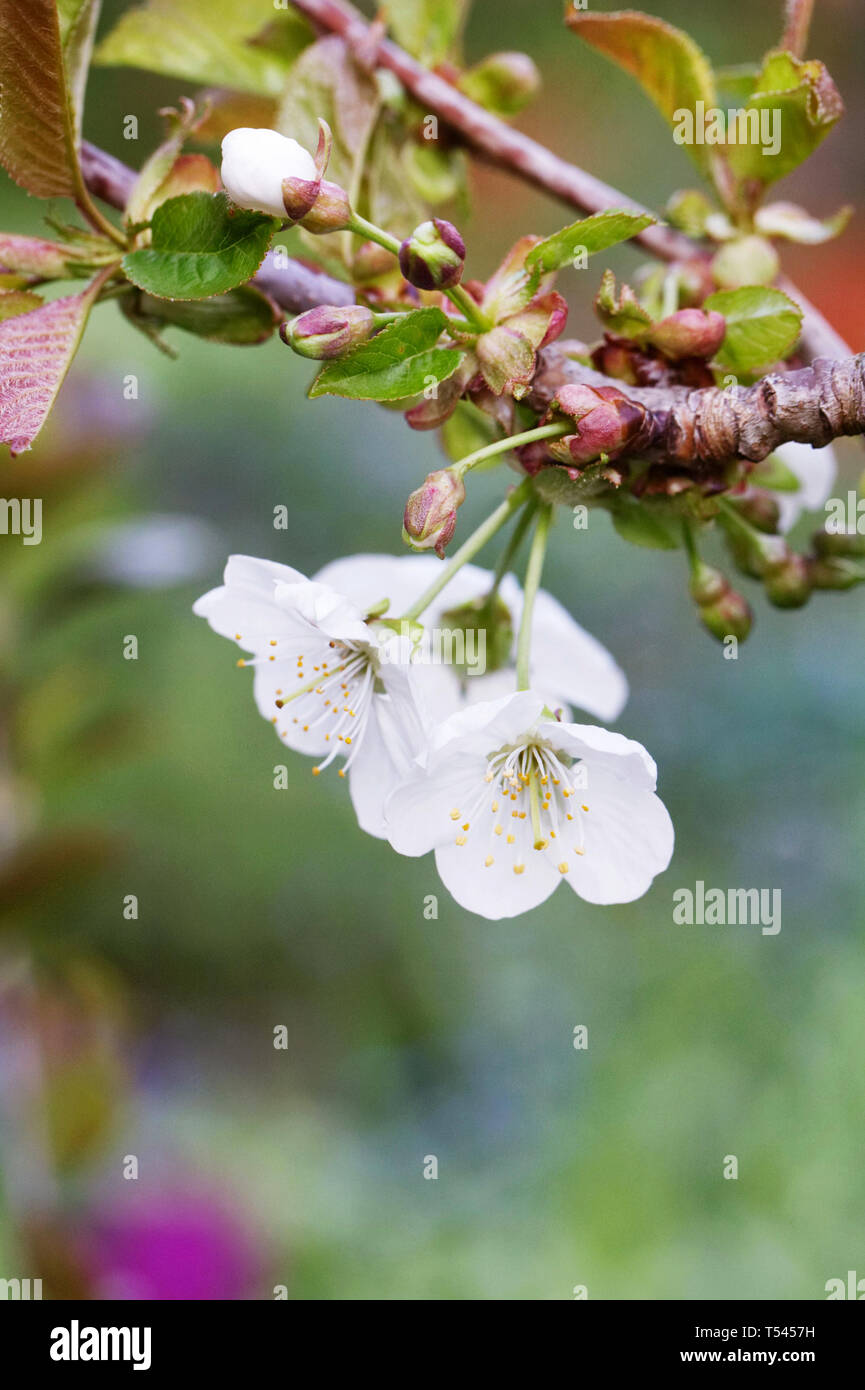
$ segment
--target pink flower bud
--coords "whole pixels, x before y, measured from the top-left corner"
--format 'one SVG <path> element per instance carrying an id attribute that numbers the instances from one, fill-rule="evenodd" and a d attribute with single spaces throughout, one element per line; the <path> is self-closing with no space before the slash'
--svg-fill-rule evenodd
<path id="1" fill-rule="evenodd" d="M 405 279 L 414 286 L 427 291 L 449 288 L 459 283 L 464 268 L 465 245 L 458 231 L 450 222 L 436 218 L 420 224 L 408 238 L 402 242 L 399 253 L 400 268 Z"/>
<path id="2" fill-rule="evenodd" d="M 455 531 L 457 509 L 465 499 L 465 489 L 462 481 L 450 468 L 432 472 L 420 487 L 410 495 L 405 508 L 403 526 L 403 539 L 414 551 L 434 549 L 441 559 Z"/>
<path id="3" fill-rule="evenodd" d="M 297 354 L 314 359 L 329 359 L 345 356 L 353 347 L 370 339 L 375 327 L 375 317 L 371 310 L 359 304 L 341 307 L 324 305 L 311 309 L 281 327 L 280 336 Z"/>
<path id="4" fill-rule="evenodd" d="M 338 184 L 323 179 L 310 210 L 300 218 L 300 225 L 306 230 L 314 234 L 324 234 L 345 229 L 350 225 L 352 214 L 351 204 L 347 192 Z"/>
<path id="5" fill-rule="evenodd" d="M 669 359 L 676 361 L 691 357 L 711 359 L 719 349 L 726 333 L 726 322 L 723 316 L 717 312 L 691 308 L 677 311 L 654 326 L 649 335 L 650 341 Z"/>
<path id="6" fill-rule="evenodd" d="M 576 432 L 550 443 L 550 452 L 561 461 L 582 465 L 598 460 L 602 454 L 611 459 L 636 446 L 645 425 L 646 413 L 644 407 L 630 400 L 615 387 L 595 387 L 579 384 L 569 384 L 560 388 L 553 402 L 554 413 L 560 413 L 575 420 Z"/>

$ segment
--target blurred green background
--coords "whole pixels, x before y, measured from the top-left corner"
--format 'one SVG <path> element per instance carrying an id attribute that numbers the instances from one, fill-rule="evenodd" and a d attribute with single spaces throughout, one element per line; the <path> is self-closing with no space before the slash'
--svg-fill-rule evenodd
<path id="1" fill-rule="evenodd" d="M 291 758 L 287 791 L 272 788 L 283 751 L 255 709 L 233 651 L 190 612 L 232 550 L 270 557 L 311 573 L 330 558 L 363 550 L 398 552 L 403 498 L 440 459 L 435 438 L 408 432 L 398 414 L 331 399 L 304 401 L 311 370 L 279 344 L 235 351 L 173 334 L 181 359 L 167 362 L 108 305 L 97 310 L 46 441 L 4 469 L 4 494 L 45 497 L 43 545 L 0 537 L 4 833 L 0 1111 L 5 1178 L 0 1199 L 0 1277 L 45 1275 L 47 1296 L 164 1289 L 133 1278 L 141 1240 L 122 1260 L 111 1241 L 134 1205 L 148 1231 L 175 1229 L 164 1213 L 212 1199 L 232 1228 L 217 1250 L 167 1238 L 153 1257 L 161 1271 L 196 1269 L 170 1296 L 271 1298 L 277 1284 L 293 1299 L 569 1299 L 579 1283 L 595 1298 L 823 1298 L 826 1280 L 863 1266 L 865 1083 L 862 653 L 865 619 L 860 595 L 820 595 L 800 614 L 758 606 L 757 628 L 735 663 L 695 625 L 681 555 L 629 548 L 600 516 L 582 533 L 559 520 L 545 583 L 612 650 L 629 675 L 633 694 L 618 727 L 652 752 L 678 835 L 673 865 L 640 903 L 602 910 L 562 890 L 530 916 L 496 924 L 462 913 L 441 888 L 431 859 L 408 861 L 358 831 L 343 783 Z M 560 4 L 476 2 L 466 39 L 471 60 L 494 48 L 525 48 L 543 70 L 545 91 L 520 125 L 634 197 L 655 206 L 692 181 L 688 160 L 629 80 L 562 30 Z M 863 22 L 856 0 L 818 0 L 811 52 L 825 59 L 849 107 L 846 122 L 781 193 L 823 215 L 863 198 Z M 137 165 L 160 133 L 155 109 L 183 93 L 182 83 L 119 69 L 93 72 L 85 133 Z M 502 175 L 476 170 L 466 231 L 471 275 L 485 275 L 519 233 L 553 231 L 569 214 Z M 859 351 L 865 347 L 861 212 L 839 243 L 786 256 L 786 268 Z M 733 0 L 711 6 L 653 0 L 651 12 L 687 27 L 719 64 L 755 59 L 778 38 L 780 4 Z M 784 928 L 674 926 L 672 892 L 701 878 L 710 886 L 780 887 Z M 574 336 L 585 331 L 601 264 L 563 277 Z M 2 227 L 39 234 L 42 209 L 5 181 L 0 188 Z M 502 490 L 497 474 L 477 479 L 459 525 L 465 535 Z M 859 441 L 842 445 L 846 490 L 864 463 Z M 125 114 L 140 116 L 139 144 L 122 140 Z M 641 259 L 621 249 L 608 262 L 624 274 Z M 273 530 L 273 507 L 288 505 L 289 530 Z M 138 1183 L 123 1179 L 124 1156 L 139 1157 Z M 725 1155 L 738 1156 L 739 1180 L 723 1180 Z M 438 1157 L 438 1181 L 423 1179 L 424 1156 Z M 439 894 L 438 920 L 422 915 L 428 893 Z M 573 1049 L 576 1025 L 589 1027 L 588 1050 Z M 122 659 L 128 634 L 138 636 L 138 661 Z M 139 898 L 138 920 L 122 915 L 127 894 Z M 138 376 L 138 400 L 123 399 L 127 375 Z M 288 1028 L 288 1049 L 273 1049 L 276 1026 Z"/>

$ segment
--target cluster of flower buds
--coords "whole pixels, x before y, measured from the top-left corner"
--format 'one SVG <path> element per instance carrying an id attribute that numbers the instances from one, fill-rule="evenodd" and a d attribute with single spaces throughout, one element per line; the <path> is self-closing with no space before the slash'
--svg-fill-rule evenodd
<path id="1" fill-rule="evenodd" d="M 697 559 L 693 567 L 689 587 L 690 594 L 698 608 L 700 619 L 709 632 L 721 641 L 730 636 L 734 636 L 740 641 L 746 639 L 751 629 L 752 617 L 751 609 L 743 596 L 733 589 L 726 577 L 721 571 Z"/>
<path id="2" fill-rule="evenodd" d="M 348 195 L 341 186 L 324 179 L 332 145 L 331 131 L 325 122 L 320 120 L 318 145 L 314 156 L 296 141 L 267 128 L 238 128 L 228 133 L 222 143 L 222 182 L 229 197 L 238 207 L 264 212 L 300 225 L 310 232 L 321 234 L 341 230 L 351 225 L 352 212 Z"/>
<path id="3" fill-rule="evenodd" d="M 715 385 L 708 365 L 717 354 L 726 336 L 726 320 L 720 313 L 698 307 L 681 307 L 656 322 L 645 305 L 627 284 L 617 285 L 611 272 L 606 272 L 595 300 L 595 309 L 606 331 L 603 340 L 591 350 L 591 360 L 594 366 L 605 374 L 633 385 L 662 387 L 680 384 L 696 388 Z"/>
<path id="4" fill-rule="evenodd" d="M 751 577 L 762 580 L 768 598 L 775 606 L 783 608 L 796 608 L 804 606 L 810 597 L 813 586 L 810 563 L 805 557 L 791 550 L 783 536 L 757 529 L 748 514 L 753 515 L 752 499 L 732 500 L 727 504 L 738 520 L 734 526 L 724 522 L 724 516 L 730 517 L 730 512 L 721 515 L 728 546 L 738 568 Z"/>
<path id="5" fill-rule="evenodd" d="M 403 525 L 403 540 L 415 551 L 435 550 L 441 559 L 455 531 L 457 510 L 466 498 L 465 487 L 459 474 L 451 469 L 440 469 L 429 474 L 422 485 L 410 495 L 405 507 Z"/>
<path id="6" fill-rule="evenodd" d="M 361 305 L 343 306 L 318 306 L 281 325 L 280 335 L 285 343 L 300 355 L 314 359 L 330 359 L 344 356 L 354 348 L 371 337 L 376 327 L 376 315 L 368 308 Z"/>
<path id="7" fill-rule="evenodd" d="M 418 225 L 409 238 L 402 242 L 399 251 L 399 265 L 405 279 L 416 288 L 428 291 L 449 289 L 458 284 L 463 274 L 466 251 L 464 241 L 455 226 L 446 220 L 435 218 Z"/>
<path id="8" fill-rule="evenodd" d="M 580 467 L 599 461 L 605 462 L 619 457 L 629 451 L 637 452 L 648 443 L 648 413 L 642 405 L 631 400 L 618 388 L 610 386 L 594 387 L 582 384 L 566 384 L 560 388 L 553 399 L 546 421 L 564 419 L 574 422 L 574 432 L 548 442 L 549 451 L 559 462 Z"/>

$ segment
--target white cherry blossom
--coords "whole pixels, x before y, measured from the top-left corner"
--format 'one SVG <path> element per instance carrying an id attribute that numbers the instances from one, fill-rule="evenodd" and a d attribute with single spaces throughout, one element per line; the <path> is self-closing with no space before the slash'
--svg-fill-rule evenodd
<path id="1" fill-rule="evenodd" d="M 383 803 L 424 743 L 424 732 L 413 690 L 416 679 L 414 669 L 381 657 L 394 636 L 367 618 L 366 610 L 329 585 L 311 580 L 288 566 L 247 556 L 231 556 L 226 567 L 223 584 L 198 599 L 193 608 L 219 634 L 231 639 L 252 656 L 237 663 L 254 669 L 254 697 L 260 713 L 271 722 L 285 746 L 320 759 L 313 771 L 316 776 L 341 756 L 345 761 L 338 775 L 348 775 L 351 797 L 361 828 L 378 837 L 384 836 Z"/>
<path id="2" fill-rule="evenodd" d="M 389 796 L 385 808 L 390 843 L 401 853 L 415 857 L 434 849 L 438 871 L 446 887 L 461 906 L 490 919 L 515 916 L 545 902 L 562 879 L 583 899 L 596 904 L 627 902 L 642 896 L 671 859 L 674 834 L 668 811 L 655 793 L 657 767 L 643 747 L 619 734 L 591 726 L 559 722 L 546 712 L 544 699 L 533 692 L 519 692 L 499 700 L 469 706 L 436 727 L 409 777 Z"/>
<path id="3" fill-rule="evenodd" d="M 282 187 L 283 181 L 290 177 L 312 182 L 319 178 L 313 156 L 295 140 L 269 128 L 241 128 L 230 131 L 222 141 L 221 179 L 228 196 L 238 207 L 264 212 L 283 219 L 286 215 Z"/>

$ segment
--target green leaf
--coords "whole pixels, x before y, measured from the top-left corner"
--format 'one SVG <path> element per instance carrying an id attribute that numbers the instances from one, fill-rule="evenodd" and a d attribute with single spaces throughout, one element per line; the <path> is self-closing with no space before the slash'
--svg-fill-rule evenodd
<path id="1" fill-rule="evenodd" d="M 151 224 L 152 245 L 125 255 L 122 265 L 129 279 L 140 288 L 161 298 L 187 300 L 208 298 L 244 283 L 256 273 L 266 253 L 272 237 L 280 225 L 278 219 L 254 212 L 232 209 L 226 195 L 197 192 L 170 199 L 157 208 Z"/>
<path id="2" fill-rule="evenodd" d="M 574 223 L 540 242 L 529 253 L 524 264 L 528 270 L 537 269 L 544 273 L 552 272 L 573 263 L 576 252 L 584 250 L 587 255 L 592 255 L 632 237 L 657 220 L 650 215 L 634 213 L 624 210 L 610 209 Z"/>
<path id="3" fill-rule="evenodd" d="M 279 318 L 273 305 L 266 296 L 252 286 L 245 285 L 209 299 L 190 301 L 168 301 L 145 294 L 139 295 L 135 311 L 138 316 L 149 321 L 156 328 L 174 326 L 213 342 L 237 345 L 254 345 L 265 341 L 271 336 Z"/>
<path id="4" fill-rule="evenodd" d="M 614 527 L 618 534 L 628 542 L 645 548 L 670 550 L 678 548 L 680 541 L 677 528 L 672 518 L 660 514 L 659 507 L 664 505 L 639 501 L 630 494 L 623 493 L 617 497 L 614 505 L 610 508 Z"/>
<path id="5" fill-rule="evenodd" d="M 446 316 L 440 309 L 431 307 L 411 312 L 356 349 L 345 358 L 328 363 L 320 371 L 309 391 L 310 397 L 332 394 L 354 398 L 387 401 L 402 400 L 419 394 L 434 381 L 441 382 L 451 375 L 460 364 L 463 355 L 457 350 L 434 347 L 447 324 Z"/>
<path id="6" fill-rule="evenodd" d="M 76 124 L 72 100 L 68 89 L 58 11 L 53 0 L 0 0 L 0 162 L 19 185 L 40 198 L 83 196 L 84 191 L 76 154 Z"/>
<path id="7" fill-rule="evenodd" d="M 449 55 L 459 33 L 467 0 L 390 0 L 387 9 L 389 27 L 398 43 L 426 66 L 433 67 L 440 63 Z"/>
<path id="8" fill-rule="evenodd" d="M 96 51 L 97 64 L 139 67 L 197 83 L 220 86 L 264 96 L 279 96 L 284 89 L 292 60 L 310 40 L 310 28 L 291 10 L 264 24 L 271 7 L 258 0 L 150 0 L 147 4 L 128 10 Z M 282 41 L 274 41 L 278 25 Z"/>
<path id="9" fill-rule="evenodd" d="M 798 167 L 818 146 L 844 113 L 843 102 L 825 66 L 816 60 L 802 62 L 785 52 L 777 52 L 769 55 L 757 80 L 756 88 L 737 123 L 735 133 L 749 138 L 723 146 L 725 158 L 739 179 L 754 179 L 765 185 L 784 177 Z M 765 120 L 767 142 L 759 125 Z M 728 126 L 728 142 L 732 128 Z"/>
<path id="10" fill-rule="evenodd" d="M 708 297 L 702 307 L 722 314 L 727 322 L 727 332 L 723 343 L 716 356 L 716 362 L 737 372 L 747 373 L 785 358 L 795 346 L 801 330 L 802 312 L 795 303 L 779 290 L 761 286 L 749 286 L 740 289 L 719 291 Z"/>
<path id="11" fill-rule="evenodd" d="M 569 9 L 566 18 L 570 27 L 582 38 L 635 77 L 672 128 L 676 123 L 676 113 L 685 110 L 695 113 L 697 101 L 702 101 L 708 109 L 717 105 L 715 80 L 710 63 L 699 47 L 686 33 L 659 19 L 633 10 L 599 14 Z M 685 146 L 691 156 L 704 170 L 709 167 L 713 147 L 693 143 Z"/>

